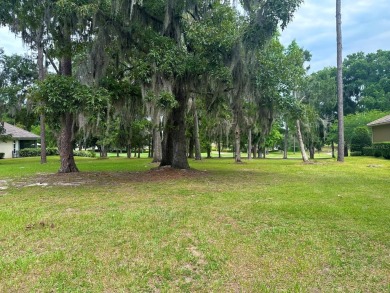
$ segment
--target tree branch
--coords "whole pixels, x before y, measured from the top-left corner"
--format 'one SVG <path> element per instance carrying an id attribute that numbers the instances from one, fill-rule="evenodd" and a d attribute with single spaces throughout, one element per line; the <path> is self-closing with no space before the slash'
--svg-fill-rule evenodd
<path id="1" fill-rule="evenodd" d="M 47 54 L 46 50 L 43 50 L 43 52 L 44 52 L 46 56 L 49 60 L 51 64 L 55 70 L 57 74 L 59 74 L 59 70 L 58 68 L 51 57 Z"/>

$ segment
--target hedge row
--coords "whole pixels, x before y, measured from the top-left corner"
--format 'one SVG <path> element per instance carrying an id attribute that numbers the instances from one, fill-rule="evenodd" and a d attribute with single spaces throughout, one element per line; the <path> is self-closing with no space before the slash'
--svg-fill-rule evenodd
<path id="1" fill-rule="evenodd" d="M 22 157 L 29 157 L 40 156 L 41 154 L 41 149 L 39 148 L 26 148 L 19 151 L 19 156 Z M 58 155 L 58 149 L 56 148 L 47 148 L 46 150 L 46 154 L 47 156 Z"/>
<path id="2" fill-rule="evenodd" d="M 363 154 L 367 156 L 383 157 L 386 159 L 390 159 L 390 142 L 385 142 L 383 143 L 374 143 L 372 147 L 364 147 L 363 150 Z"/>
<path id="3" fill-rule="evenodd" d="M 41 152 L 40 148 L 26 148 L 19 151 L 19 156 L 22 157 L 31 157 L 40 156 Z M 95 152 L 91 151 L 75 151 L 73 152 L 74 156 L 87 157 L 96 157 L 96 156 Z M 57 148 L 47 148 L 46 151 L 46 155 L 49 156 L 55 155 L 59 155 L 58 150 Z"/>
<path id="4" fill-rule="evenodd" d="M 92 158 L 96 157 L 96 153 L 93 151 L 87 151 L 81 150 L 83 151 L 75 151 L 73 152 L 74 156 L 87 157 L 94 157 Z"/>

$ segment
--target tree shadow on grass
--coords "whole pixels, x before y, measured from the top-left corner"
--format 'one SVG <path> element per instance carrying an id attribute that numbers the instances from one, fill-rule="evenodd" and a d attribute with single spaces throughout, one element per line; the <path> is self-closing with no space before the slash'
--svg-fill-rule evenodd
<path id="1" fill-rule="evenodd" d="M 183 179 L 189 179 L 207 176 L 207 171 L 200 171 L 193 169 L 177 169 L 164 167 L 166 168 L 154 168 L 148 171 L 126 172 L 121 171 L 117 172 L 88 172 L 66 173 L 39 174 L 35 176 L 9 181 L 9 185 L 16 187 L 27 187 L 40 186 L 44 187 L 49 186 L 80 186 L 85 185 L 102 186 L 106 186 L 130 183 L 141 183 L 150 182 L 171 181 Z"/>

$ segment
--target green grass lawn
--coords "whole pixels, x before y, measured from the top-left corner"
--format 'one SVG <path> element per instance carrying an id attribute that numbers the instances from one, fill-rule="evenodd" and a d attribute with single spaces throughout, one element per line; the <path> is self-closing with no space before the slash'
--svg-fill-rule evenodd
<path id="1" fill-rule="evenodd" d="M 112 158 L 106 159 L 76 158 L 81 174 L 55 174 L 60 165 L 58 157 L 49 157 L 49 164 L 41 165 L 38 158 L 0 160 L 0 292 L 261 292 L 390 292 L 390 160 L 359 157 L 347 158 L 343 165 L 325 157 L 311 164 L 303 164 L 300 160 L 258 159 L 235 164 L 231 158 L 190 161 L 193 171 L 149 170 L 154 167 L 147 158 L 140 159 Z"/>

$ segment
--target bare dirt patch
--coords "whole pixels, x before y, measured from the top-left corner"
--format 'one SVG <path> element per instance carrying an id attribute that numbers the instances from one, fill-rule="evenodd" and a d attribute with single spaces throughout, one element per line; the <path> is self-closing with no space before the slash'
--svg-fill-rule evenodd
<path id="1" fill-rule="evenodd" d="M 10 180 L 0 180 L 0 196 L 3 195 L 7 194 L 6 192 L 9 186 L 7 185 L 9 185 L 8 181 Z"/>
<path id="2" fill-rule="evenodd" d="M 76 186 L 87 185 L 102 186 L 123 184 L 133 182 L 149 182 L 172 181 L 182 179 L 189 179 L 202 177 L 207 175 L 206 171 L 201 171 L 190 169 L 176 169 L 169 167 L 164 167 L 160 168 L 154 168 L 148 171 L 132 172 L 88 172 L 68 173 L 64 174 L 60 173 L 48 174 L 39 174 L 33 177 L 23 178 L 8 183 L 15 187 L 26 187 L 39 186 L 43 187 L 52 186 Z"/>

